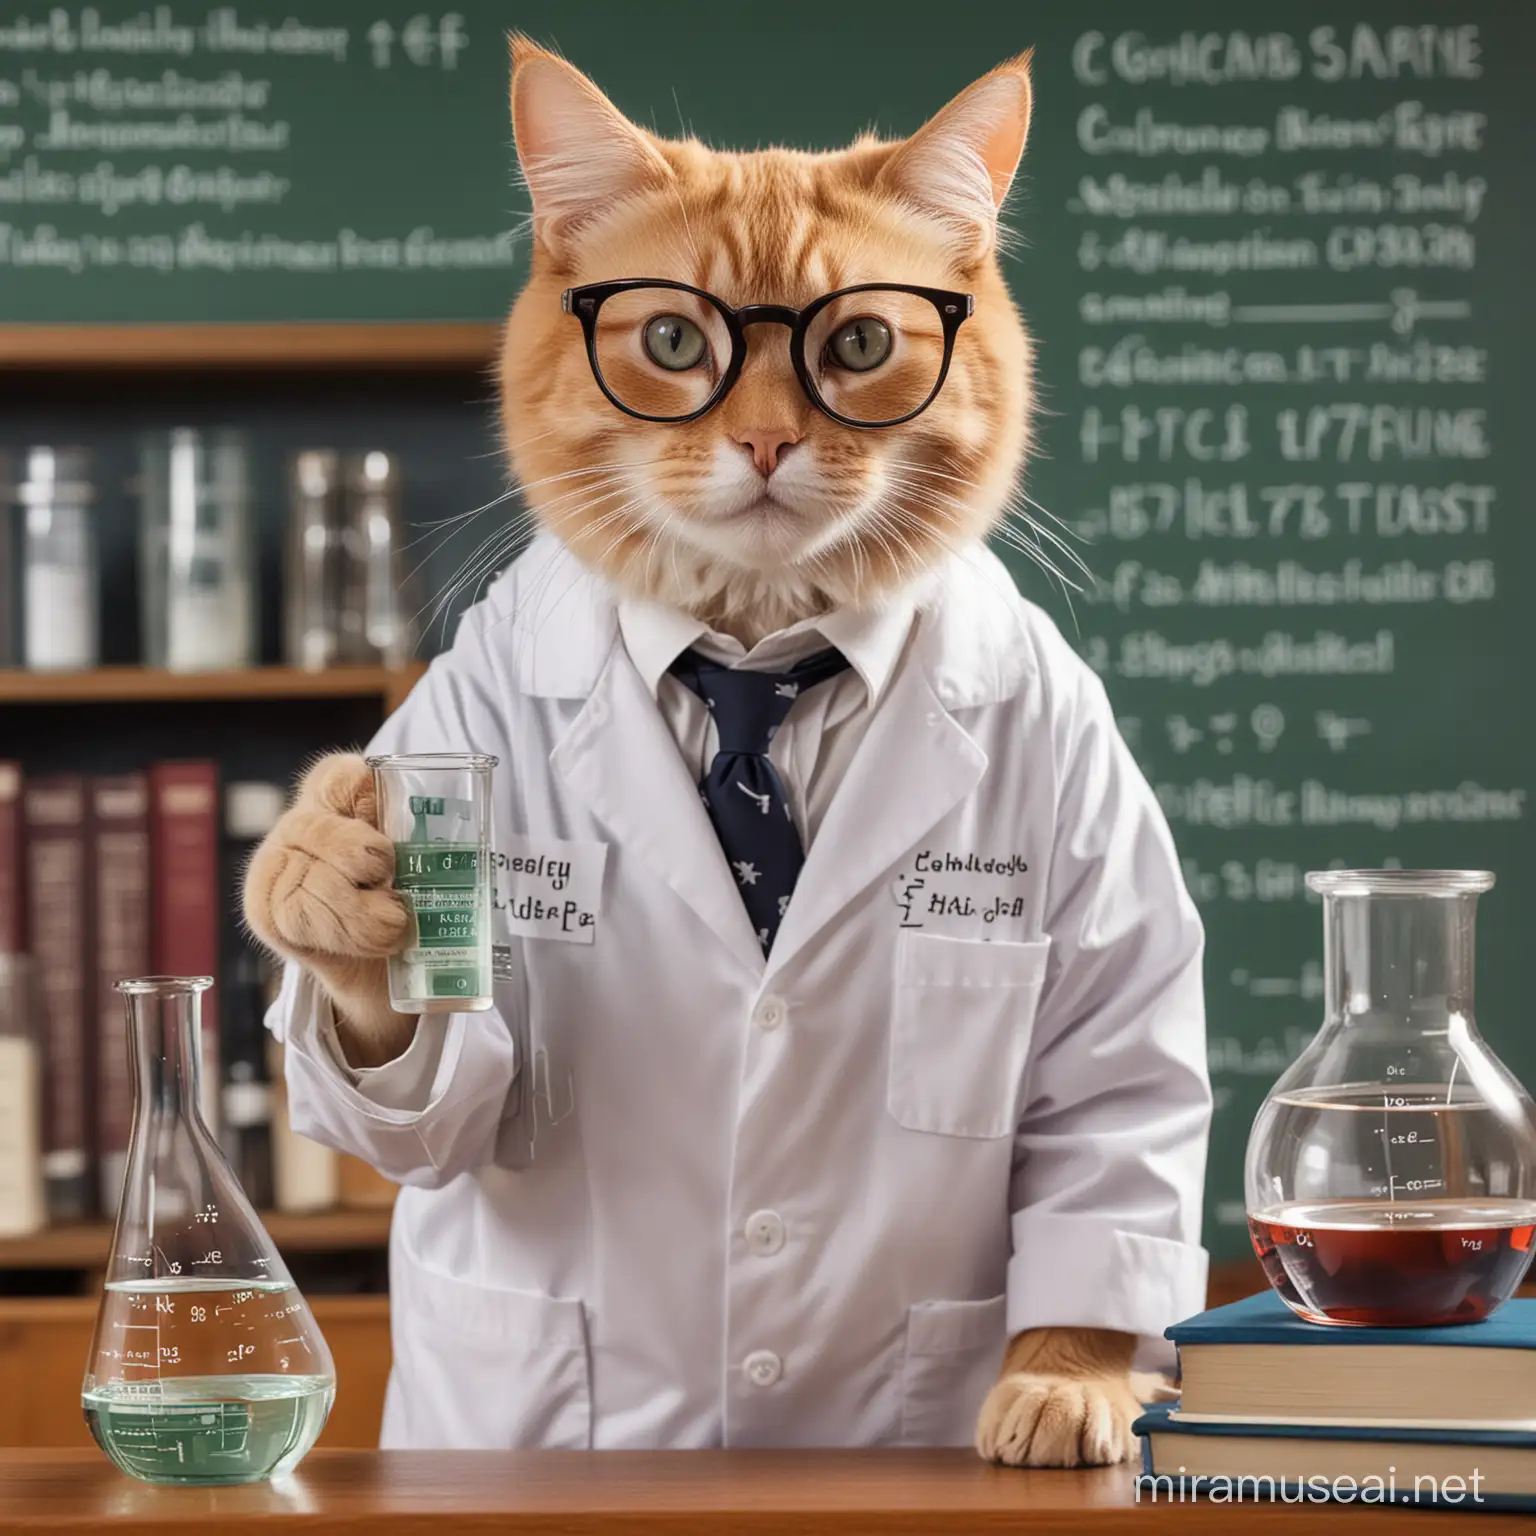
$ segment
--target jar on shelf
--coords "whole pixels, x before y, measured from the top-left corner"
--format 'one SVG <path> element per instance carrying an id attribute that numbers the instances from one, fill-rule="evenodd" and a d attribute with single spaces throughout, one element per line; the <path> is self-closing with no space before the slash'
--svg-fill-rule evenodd
<path id="1" fill-rule="evenodd" d="M 205 432 L 182 427 L 146 440 L 142 445 L 140 478 L 142 631 L 146 664 L 179 672 L 236 669 L 256 662 L 256 581 L 253 549 L 254 503 L 249 445 L 242 434 L 228 430 Z"/>
<path id="2" fill-rule="evenodd" d="M 289 510 L 284 579 L 284 658 L 288 665 L 310 671 L 364 660 L 365 644 L 362 631 L 364 564 L 344 512 L 340 455 L 329 449 L 307 449 L 293 454 L 289 463 Z"/>
<path id="3" fill-rule="evenodd" d="M 400 459 L 397 455 L 376 449 L 349 456 L 344 467 L 349 525 L 364 561 L 363 592 L 363 637 L 368 659 L 395 668 L 404 666 L 415 652 L 415 582 L 405 563 L 407 544 Z"/>
<path id="4" fill-rule="evenodd" d="M 290 499 L 284 594 L 284 653 L 288 664 L 311 671 L 350 663 L 403 667 L 415 649 L 414 584 L 407 569 L 399 456 L 377 449 L 343 456 L 330 449 L 309 449 L 293 454 L 289 467 Z"/>
<path id="5" fill-rule="evenodd" d="M 21 514 L 22 661 L 31 670 L 85 670 L 99 664 L 98 555 L 90 455 L 84 448 L 35 446 L 24 452 L 15 498 Z"/>
<path id="6" fill-rule="evenodd" d="M 21 658 L 20 635 L 20 605 L 19 564 L 17 559 L 18 533 L 14 488 L 11 480 L 9 459 L 0 451 L 0 668 L 17 666 Z"/>

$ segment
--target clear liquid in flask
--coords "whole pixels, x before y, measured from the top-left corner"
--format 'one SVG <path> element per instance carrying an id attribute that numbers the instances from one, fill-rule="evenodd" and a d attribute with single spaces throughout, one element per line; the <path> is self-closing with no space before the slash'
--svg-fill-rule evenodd
<path id="1" fill-rule="evenodd" d="M 98 1328 L 116 1360 L 110 1377 L 82 1393 L 86 1421 L 99 1446 L 122 1471 L 151 1482 L 226 1483 L 261 1480 L 290 1470 L 311 1449 L 325 1423 L 335 1392 L 328 1360 L 313 1360 L 309 1337 L 295 1323 L 303 1304 L 291 1282 L 250 1282 L 235 1288 L 226 1281 L 174 1278 L 107 1284 Z"/>

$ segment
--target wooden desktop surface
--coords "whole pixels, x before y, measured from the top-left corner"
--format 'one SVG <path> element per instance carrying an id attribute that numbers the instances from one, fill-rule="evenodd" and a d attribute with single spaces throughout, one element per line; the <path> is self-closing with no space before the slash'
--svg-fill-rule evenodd
<path id="1" fill-rule="evenodd" d="M 317 1451 L 284 1484 L 218 1489 L 151 1488 L 118 1474 L 98 1453 L 79 1451 L 0 1450 L 0 1530 L 107 1536 L 298 1536 L 426 1536 L 479 1536 L 598 1536 L 938 1536 L 1144 1533 L 1303 1531 L 1312 1536 L 1403 1530 L 1431 1536 L 1466 1528 L 1466 1514 L 1359 1507 L 1136 1503 L 1131 1468 L 1023 1473 L 986 1466 L 968 1451 L 547 1453 Z M 1495 1516 L 1489 1533 L 1536 1532 L 1536 1517 Z"/>

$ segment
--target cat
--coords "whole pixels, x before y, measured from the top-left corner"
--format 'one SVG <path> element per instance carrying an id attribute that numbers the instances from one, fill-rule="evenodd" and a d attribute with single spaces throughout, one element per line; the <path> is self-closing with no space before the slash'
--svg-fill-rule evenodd
<path id="1" fill-rule="evenodd" d="M 748 643 L 816 612 L 867 605 L 996 526 L 1018 481 L 1030 437 L 1031 345 L 998 264 L 998 210 L 1023 146 L 1031 106 L 1027 57 L 1010 61 L 975 84 L 910 140 L 893 143 L 866 137 L 832 155 L 773 149 L 736 155 L 658 138 L 630 124 L 584 76 L 524 40 L 515 40 L 512 97 L 520 159 L 533 201 L 533 268 L 506 325 L 500 372 L 506 447 L 519 484 L 543 525 L 621 588 L 693 613 Z M 909 426 L 870 433 L 829 421 L 804 397 L 790 369 L 782 330 L 759 330 L 743 377 L 717 408 L 694 423 L 658 426 L 619 415 L 594 387 L 587 359 L 559 298 L 575 282 L 618 275 L 666 275 L 731 300 L 798 305 L 858 281 L 912 282 L 970 292 L 987 323 L 962 326 L 943 391 Z M 769 488 L 745 443 L 767 432 L 782 437 Z"/>
<path id="2" fill-rule="evenodd" d="M 664 138 L 631 124 L 591 81 L 559 57 L 520 37 L 513 40 L 512 110 L 519 158 L 532 201 L 532 269 L 507 321 L 499 368 L 505 450 L 524 500 L 540 524 L 621 591 L 685 611 L 749 646 L 790 624 L 840 608 L 868 609 L 998 528 L 1020 481 L 1030 443 L 1033 347 L 1000 268 L 1000 211 L 1025 146 L 1032 100 L 1027 53 L 990 71 L 907 140 L 864 138 L 830 154 L 776 148 L 737 154 Z M 741 304 L 806 305 L 825 292 L 874 279 L 970 294 L 985 322 L 960 326 L 944 388 L 913 421 L 874 432 L 842 424 L 815 408 L 797 380 L 780 326 L 753 328 L 741 377 L 719 405 L 691 422 L 636 420 L 605 397 L 562 294 L 586 282 L 661 276 Z M 314 968 L 339 1006 L 343 1046 L 356 1066 L 388 1060 L 409 1042 L 414 1024 L 389 1010 L 382 959 L 403 940 L 404 919 L 389 889 L 390 847 L 373 828 L 371 786 L 358 758 L 334 757 L 307 778 L 296 805 L 252 862 L 246 895 L 247 918 L 259 937 Z M 1005 1464 L 1063 1466 L 1119 1462 L 1134 1453 L 1131 1424 L 1158 1381 L 1132 1373 L 1133 1335 L 1057 1326 L 1014 1336 L 977 1421 L 976 1444 L 983 1457 Z M 307 879 L 324 886 L 315 903 L 300 900 Z M 672 330 L 674 345 L 696 346 L 696 337 Z"/>

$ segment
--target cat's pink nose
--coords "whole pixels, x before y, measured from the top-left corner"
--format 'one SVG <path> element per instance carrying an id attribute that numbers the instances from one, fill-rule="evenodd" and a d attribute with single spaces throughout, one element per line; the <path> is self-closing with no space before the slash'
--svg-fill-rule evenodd
<path id="1" fill-rule="evenodd" d="M 735 441 L 750 454 L 758 471 L 765 476 L 770 475 L 777 467 L 780 455 L 784 449 L 799 442 L 801 436 L 792 430 L 780 428 L 776 429 L 752 429 L 735 433 Z"/>

